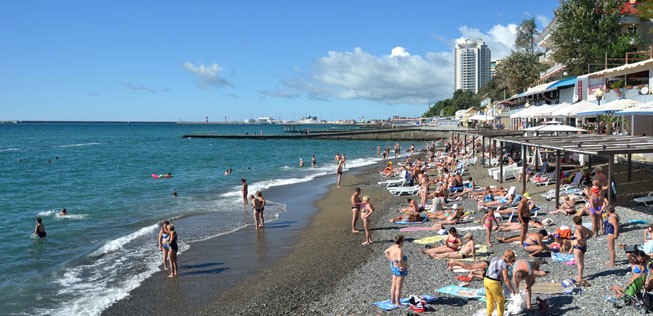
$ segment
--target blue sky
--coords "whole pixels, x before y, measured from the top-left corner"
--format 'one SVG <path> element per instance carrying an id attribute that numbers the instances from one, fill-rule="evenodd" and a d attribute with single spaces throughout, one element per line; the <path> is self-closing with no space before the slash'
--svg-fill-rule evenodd
<path id="1" fill-rule="evenodd" d="M 199 121 L 208 116 L 210 121 L 237 120 L 267 116 L 285 120 L 298 119 L 307 113 L 326 120 L 387 118 L 394 115 L 419 116 L 427 110 L 428 104 L 451 96 L 453 91 L 453 44 L 460 38 L 484 39 L 490 47 L 493 59 L 507 55 L 514 41 L 514 30 L 522 20 L 533 17 L 541 30 L 552 19 L 558 0 L 446 1 L 260 1 L 179 1 L 3 1 L 0 7 L 0 120 L 96 120 Z"/>

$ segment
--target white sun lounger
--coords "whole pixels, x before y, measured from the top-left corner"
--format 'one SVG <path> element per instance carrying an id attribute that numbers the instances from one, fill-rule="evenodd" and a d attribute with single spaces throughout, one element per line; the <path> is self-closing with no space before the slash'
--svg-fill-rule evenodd
<path id="1" fill-rule="evenodd" d="M 402 187 L 392 187 L 388 188 L 388 191 L 392 194 L 396 196 L 405 195 L 415 195 L 419 192 L 420 186 L 418 185 L 414 185 L 416 186 Z"/>
<path id="2" fill-rule="evenodd" d="M 653 203 L 653 192 L 650 192 L 647 196 L 643 197 L 635 198 L 632 200 L 637 203 L 642 203 L 646 206 L 651 206 L 650 203 Z"/>

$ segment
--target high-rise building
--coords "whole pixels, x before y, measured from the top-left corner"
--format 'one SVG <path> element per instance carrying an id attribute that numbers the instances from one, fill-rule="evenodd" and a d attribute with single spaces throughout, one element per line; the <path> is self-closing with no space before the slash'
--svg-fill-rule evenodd
<path id="1" fill-rule="evenodd" d="M 497 66 L 501 63 L 502 60 L 500 59 L 496 59 L 498 60 L 491 61 L 490 66 L 490 79 L 493 79 L 496 75 L 496 70 Z"/>
<path id="2" fill-rule="evenodd" d="M 472 91 L 476 93 L 486 84 L 490 81 L 491 77 L 490 72 L 491 54 L 490 50 L 482 40 L 475 40 L 465 39 L 456 43 L 455 48 L 455 90 L 461 89 L 467 91 Z"/>

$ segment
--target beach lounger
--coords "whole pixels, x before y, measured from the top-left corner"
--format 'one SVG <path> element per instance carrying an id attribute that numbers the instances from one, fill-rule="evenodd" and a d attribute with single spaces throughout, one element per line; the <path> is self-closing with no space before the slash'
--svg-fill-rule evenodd
<path id="1" fill-rule="evenodd" d="M 646 206 L 651 206 L 650 203 L 653 203 L 653 192 L 649 192 L 647 196 L 643 197 L 634 198 L 633 201 L 637 203 L 642 203 Z"/>
<path id="2" fill-rule="evenodd" d="M 419 191 L 421 186 L 417 185 L 416 186 L 404 187 L 389 187 L 388 190 L 390 193 L 396 196 L 407 195 L 416 195 Z"/>
<path id="3" fill-rule="evenodd" d="M 389 180 L 378 182 L 379 185 L 386 187 L 401 186 L 405 186 L 405 185 L 407 181 L 404 177 L 403 179 L 399 179 Z"/>

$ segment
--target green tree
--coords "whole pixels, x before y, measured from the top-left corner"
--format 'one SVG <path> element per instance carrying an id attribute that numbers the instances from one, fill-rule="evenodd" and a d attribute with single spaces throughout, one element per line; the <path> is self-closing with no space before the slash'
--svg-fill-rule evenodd
<path id="1" fill-rule="evenodd" d="M 589 64 L 603 64 L 607 53 L 607 58 L 623 58 L 625 54 L 637 40 L 636 35 L 623 33 L 619 22 L 622 16 L 619 9 L 623 4 L 623 0 L 561 0 L 559 8 L 555 12 L 556 25 L 551 34 L 554 52 L 553 57 L 555 61 L 567 65 L 567 72 L 571 75 L 579 75 L 587 73 Z"/>
<path id="2" fill-rule="evenodd" d="M 538 53 L 536 39 L 539 34 L 536 26 L 535 19 L 531 18 L 523 21 L 518 27 L 516 35 L 515 46 L 518 50 L 521 50 L 529 54 L 534 55 Z"/>
<path id="3" fill-rule="evenodd" d="M 428 111 L 423 114 L 423 117 L 427 117 L 440 116 L 442 112 L 442 116 L 453 116 L 456 111 L 469 108 L 473 106 L 478 106 L 480 103 L 478 96 L 471 91 L 464 91 L 459 89 L 455 91 L 452 98 L 441 100 L 435 103 Z"/>
<path id="4" fill-rule="evenodd" d="M 531 85 L 539 78 L 539 73 L 543 70 L 543 66 L 539 61 L 539 56 L 535 54 L 530 54 L 526 52 L 513 51 L 512 54 L 503 59 L 501 63 L 497 67 L 496 71 L 498 79 L 502 80 L 502 86 L 507 88 L 510 94 L 521 92 Z"/>

